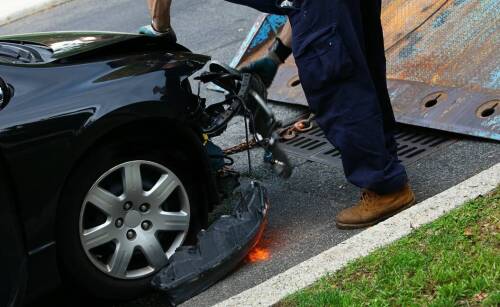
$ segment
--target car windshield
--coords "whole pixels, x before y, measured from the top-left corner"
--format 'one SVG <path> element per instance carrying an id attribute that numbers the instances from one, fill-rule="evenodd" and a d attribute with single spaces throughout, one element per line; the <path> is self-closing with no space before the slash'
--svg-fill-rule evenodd
<path id="1" fill-rule="evenodd" d="M 42 63 L 47 62 L 51 58 L 53 53 L 51 49 L 47 47 L 40 45 L 31 44 L 27 44 L 19 42 L 4 42 L 0 41 L 0 62 L 15 63 L 29 64 Z"/>

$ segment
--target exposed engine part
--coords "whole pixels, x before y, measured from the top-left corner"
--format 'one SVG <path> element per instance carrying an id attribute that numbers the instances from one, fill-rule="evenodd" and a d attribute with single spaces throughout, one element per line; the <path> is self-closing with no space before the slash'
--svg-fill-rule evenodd
<path id="1" fill-rule="evenodd" d="M 196 79 L 204 83 L 213 83 L 228 92 L 224 101 L 207 108 L 207 113 L 210 120 L 202 132 L 211 137 L 218 135 L 227 128 L 227 125 L 232 118 L 238 115 L 242 115 L 249 118 L 252 132 L 255 142 L 261 146 L 268 152 L 272 153 L 274 158 L 268 160 L 272 165 L 277 174 L 285 179 L 291 176 L 293 168 L 290 163 L 287 156 L 280 147 L 279 140 L 280 138 L 277 132 L 281 125 L 281 123 L 277 121 L 267 103 L 267 89 L 260 79 L 256 76 L 246 73 L 242 73 L 223 64 L 212 62 L 210 65 L 210 71 L 204 73 Z M 245 120 L 245 126 L 247 134 L 246 143 L 250 143 L 248 132 L 247 121 Z M 248 153 L 249 161 L 249 169 L 251 173 L 251 163 L 250 156 Z"/>

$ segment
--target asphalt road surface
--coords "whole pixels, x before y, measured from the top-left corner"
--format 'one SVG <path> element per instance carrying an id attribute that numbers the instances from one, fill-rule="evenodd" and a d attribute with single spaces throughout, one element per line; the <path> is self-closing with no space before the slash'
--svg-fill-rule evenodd
<path id="1" fill-rule="evenodd" d="M 339 243 L 357 233 L 356 231 L 341 231 L 335 228 L 334 221 L 335 214 L 354 203 L 359 198 L 359 191 L 346 182 L 339 167 L 330 167 L 296 158 L 292 159 L 297 167 L 292 178 L 287 181 L 279 180 L 262 162 L 262 154 L 258 149 L 252 152 L 254 163 L 252 176 L 264 182 L 268 187 L 272 204 L 269 225 L 260 246 L 269 251 L 270 257 L 267 261 L 255 262 L 246 261 L 231 275 L 202 294 L 187 302 L 185 306 L 209 306 L 251 287 Z M 180 42 L 195 52 L 207 54 L 220 61 L 229 62 L 258 15 L 256 11 L 219 0 L 174 0 L 173 21 Z M 144 1 L 132 0 L 77 0 L 1 27 L 0 34 L 62 30 L 96 30 L 133 32 L 150 21 Z M 424 158 L 407 169 L 419 201 L 434 195 L 499 162 L 500 158 L 500 146 L 496 143 L 463 138 L 433 155 Z M 238 143 L 245 137 L 241 123 L 235 122 L 224 136 L 215 140 L 224 147 Z M 158 295 L 152 294 L 132 302 L 124 303 L 119 306 L 163 306 L 164 302 Z M 281 120 L 291 119 L 303 110 L 277 105 L 273 107 Z M 235 168 L 243 172 L 247 172 L 246 157 L 240 154 Z M 209 95 L 213 100 L 215 95 Z"/>

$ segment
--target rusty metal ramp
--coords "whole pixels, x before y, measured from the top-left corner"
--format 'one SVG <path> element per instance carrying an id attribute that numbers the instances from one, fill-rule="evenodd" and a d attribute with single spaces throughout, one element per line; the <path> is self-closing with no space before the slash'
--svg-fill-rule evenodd
<path id="1" fill-rule="evenodd" d="M 496 0 L 384 0 L 382 18 L 385 36 L 386 53 L 388 64 L 389 89 L 396 117 L 398 122 L 496 140 L 500 142 L 500 59 L 499 55 L 500 1 Z M 269 46 L 286 21 L 285 17 L 269 15 L 261 15 L 232 63 L 234 67 L 241 66 L 265 54 Z M 302 105 L 307 105 L 292 56 L 281 68 L 270 90 L 270 100 Z"/>

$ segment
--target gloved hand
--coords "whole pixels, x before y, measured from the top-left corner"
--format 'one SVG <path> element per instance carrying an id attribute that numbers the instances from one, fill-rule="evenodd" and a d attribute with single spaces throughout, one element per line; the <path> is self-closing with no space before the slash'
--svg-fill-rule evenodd
<path id="1" fill-rule="evenodd" d="M 279 38 L 276 38 L 267 55 L 260 59 L 251 63 L 245 67 L 241 68 L 241 72 L 255 74 L 259 76 L 262 80 L 266 87 L 270 87 L 278 71 L 280 65 L 283 64 L 292 52 L 291 48 L 285 46 Z"/>
<path id="2" fill-rule="evenodd" d="M 239 70 L 244 73 L 250 73 L 258 75 L 262 80 L 266 87 L 270 87 L 278 71 L 279 67 L 282 63 L 278 60 L 270 53 L 262 58 L 253 62 Z"/>
<path id="3" fill-rule="evenodd" d="M 169 28 L 164 32 L 160 32 L 155 30 L 152 25 L 148 25 L 141 27 L 139 30 L 139 34 L 142 34 L 151 37 L 164 37 L 169 40 L 168 41 L 172 43 L 176 43 L 177 42 L 177 38 L 173 28 Z"/>

